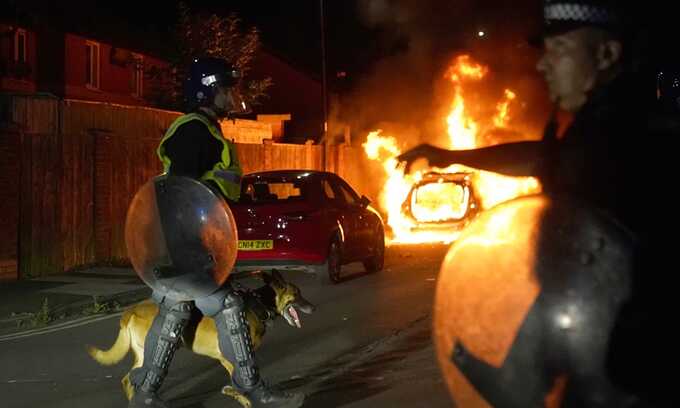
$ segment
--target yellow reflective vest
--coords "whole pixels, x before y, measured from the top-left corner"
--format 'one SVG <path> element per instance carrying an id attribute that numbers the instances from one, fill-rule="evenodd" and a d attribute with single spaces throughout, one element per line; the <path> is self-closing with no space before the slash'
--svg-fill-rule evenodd
<path id="1" fill-rule="evenodd" d="M 205 172 L 200 179 L 203 181 L 209 180 L 215 183 L 226 197 L 233 201 L 237 201 L 240 195 L 240 179 L 242 173 L 235 146 L 232 142 L 224 138 L 220 129 L 204 116 L 196 113 L 190 113 L 180 117 L 173 122 L 166 132 L 157 149 L 157 154 L 163 165 L 165 174 L 169 171 L 171 164 L 170 158 L 166 155 L 165 148 L 165 144 L 175 133 L 180 126 L 192 120 L 197 120 L 204 124 L 213 136 L 222 143 L 223 147 L 221 154 L 221 161 L 217 162 L 211 170 Z M 230 177 L 219 176 L 220 174 L 224 175 L 226 172 Z"/>

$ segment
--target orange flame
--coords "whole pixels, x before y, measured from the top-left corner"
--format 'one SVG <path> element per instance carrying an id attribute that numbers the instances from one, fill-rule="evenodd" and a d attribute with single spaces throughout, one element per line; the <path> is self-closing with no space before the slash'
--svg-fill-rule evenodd
<path id="1" fill-rule="evenodd" d="M 381 162 L 387 178 L 379 198 L 379 205 L 387 215 L 387 224 L 391 227 L 392 237 L 388 239 L 388 243 L 450 242 L 456 239 L 460 232 L 454 228 L 423 228 L 423 223 L 460 219 L 471 201 L 470 192 L 460 187 L 452 187 L 452 183 L 440 182 L 428 184 L 426 191 L 418 193 L 417 206 L 412 195 L 411 202 L 407 203 L 412 187 L 421 180 L 426 171 L 435 171 L 443 173 L 470 172 L 473 189 L 483 210 L 518 196 L 540 192 L 541 186 L 536 178 L 515 178 L 469 168 L 459 165 L 453 165 L 445 169 L 431 168 L 404 175 L 403 167 L 399 167 L 396 158 L 401 152 L 396 139 L 390 136 L 383 136 L 381 129 L 369 133 L 367 140 L 363 145 L 365 152 L 370 159 Z M 483 80 L 489 68 L 476 63 L 466 54 L 456 58 L 453 65 L 446 71 L 446 77 L 452 82 L 454 93 L 451 109 L 445 120 L 447 125 L 450 149 L 470 149 L 480 147 L 477 138 L 481 123 L 466 112 L 463 91 L 466 82 Z M 499 128 L 507 127 L 510 119 L 510 104 L 518 96 L 512 91 L 506 88 L 503 100 L 496 104 L 496 116 L 486 121 Z M 405 203 L 411 204 L 411 214 L 416 218 L 407 216 L 403 209 Z"/>
<path id="2" fill-rule="evenodd" d="M 455 60 L 455 64 L 448 69 L 446 76 L 450 78 L 452 82 L 458 83 L 465 79 L 482 79 L 487 73 L 489 68 L 472 62 L 468 55 L 460 55 Z"/>
<path id="3" fill-rule="evenodd" d="M 510 102 L 516 98 L 516 94 L 510 90 L 506 88 L 504 95 L 504 100 L 498 103 L 497 108 L 497 114 L 494 116 L 493 121 L 494 125 L 499 128 L 503 128 L 507 126 L 509 119 L 509 114 L 508 116 Z"/>
<path id="4" fill-rule="evenodd" d="M 449 68 L 446 76 L 454 83 L 454 99 L 452 103 L 451 113 L 447 117 L 448 132 L 450 139 L 450 144 L 453 149 L 471 149 L 476 147 L 476 138 L 478 131 L 478 124 L 465 114 L 465 105 L 462 93 L 462 83 L 466 80 L 482 80 L 488 71 L 487 67 L 471 62 L 470 57 L 465 54 L 456 58 L 454 65 Z"/>

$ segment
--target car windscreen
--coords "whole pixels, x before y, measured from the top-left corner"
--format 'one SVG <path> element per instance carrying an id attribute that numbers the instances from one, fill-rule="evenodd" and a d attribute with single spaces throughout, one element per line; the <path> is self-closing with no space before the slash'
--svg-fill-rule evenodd
<path id="1" fill-rule="evenodd" d="M 306 184 L 297 180 L 293 181 L 281 180 L 251 179 L 245 179 L 242 184 L 241 196 L 239 200 L 240 203 L 269 203 L 299 201 L 304 201 L 308 195 Z"/>

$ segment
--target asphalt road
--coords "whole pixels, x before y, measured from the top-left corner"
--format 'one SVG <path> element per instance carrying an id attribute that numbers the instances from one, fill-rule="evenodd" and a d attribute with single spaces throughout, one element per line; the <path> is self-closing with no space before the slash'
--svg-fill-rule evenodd
<path id="1" fill-rule="evenodd" d="M 330 286 L 320 285 L 312 276 L 301 274 L 288 275 L 301 289 L 305 297 L 318 307 L 312 316 L 303 315 L 303 329 L 290 328 L 281 318 L 268 332 L 257 356 L 264 378 L 287 389 L 302 391 L 308 395 L 305 407 L 452 407 L 437 367 L 430 338 L 432 305 L 438 268 L 447 248 L 440 246 L 399 246 L 388 248 L 385 271 L 367 276 L 359 264 L 346 267 L 347 274 L 342 283 Z M 130 355 L 119 366 L 101 367 L 84 352 L 86 343 L 108 349 L 118 333 L 118 315 L 111 315 L 97 321 L 44 334 L 0 342 L 0 408 L 81 408 L 125 408 L 127 404 L 120 387 L 120 381 L 131 365 Z M 219 394 L 221 387 L 229 382 L 224 369 L 214 361 L 179 349 L 160 393 L 172 407 L 239 407 L 236 403 Z"/>

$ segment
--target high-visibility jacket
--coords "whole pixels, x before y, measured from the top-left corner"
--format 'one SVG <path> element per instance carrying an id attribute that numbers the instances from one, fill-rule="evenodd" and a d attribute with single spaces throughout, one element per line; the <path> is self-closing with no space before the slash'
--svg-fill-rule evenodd
<path id="1" fill-rule="evenodd" d="M 171 166 L 171 159 L 166 155 L 165 148 L 165 144 L 175 133 L 180 126 L 192 120 L 197 120 L 205 125 L 213 137 L 220 141 L 223 146 L 221 154 L 221 160 L 214 165 L 212 169 L 205 172 L 199 179 L 205 181 L 209 180 L 215 183 L 223 194 L 230 200 L 237 201 L 240 195 L 240 180 L 242 173 L 235 146 L 232 142 L 223 137 L 221 130 L 207 118 L 200 114 L 194 113 L 190 113 L 180 117 L 173 122 L 166 132 L 157 149 L 157 154 L 163 164 L 164 172 L 168 172 Z"/>

